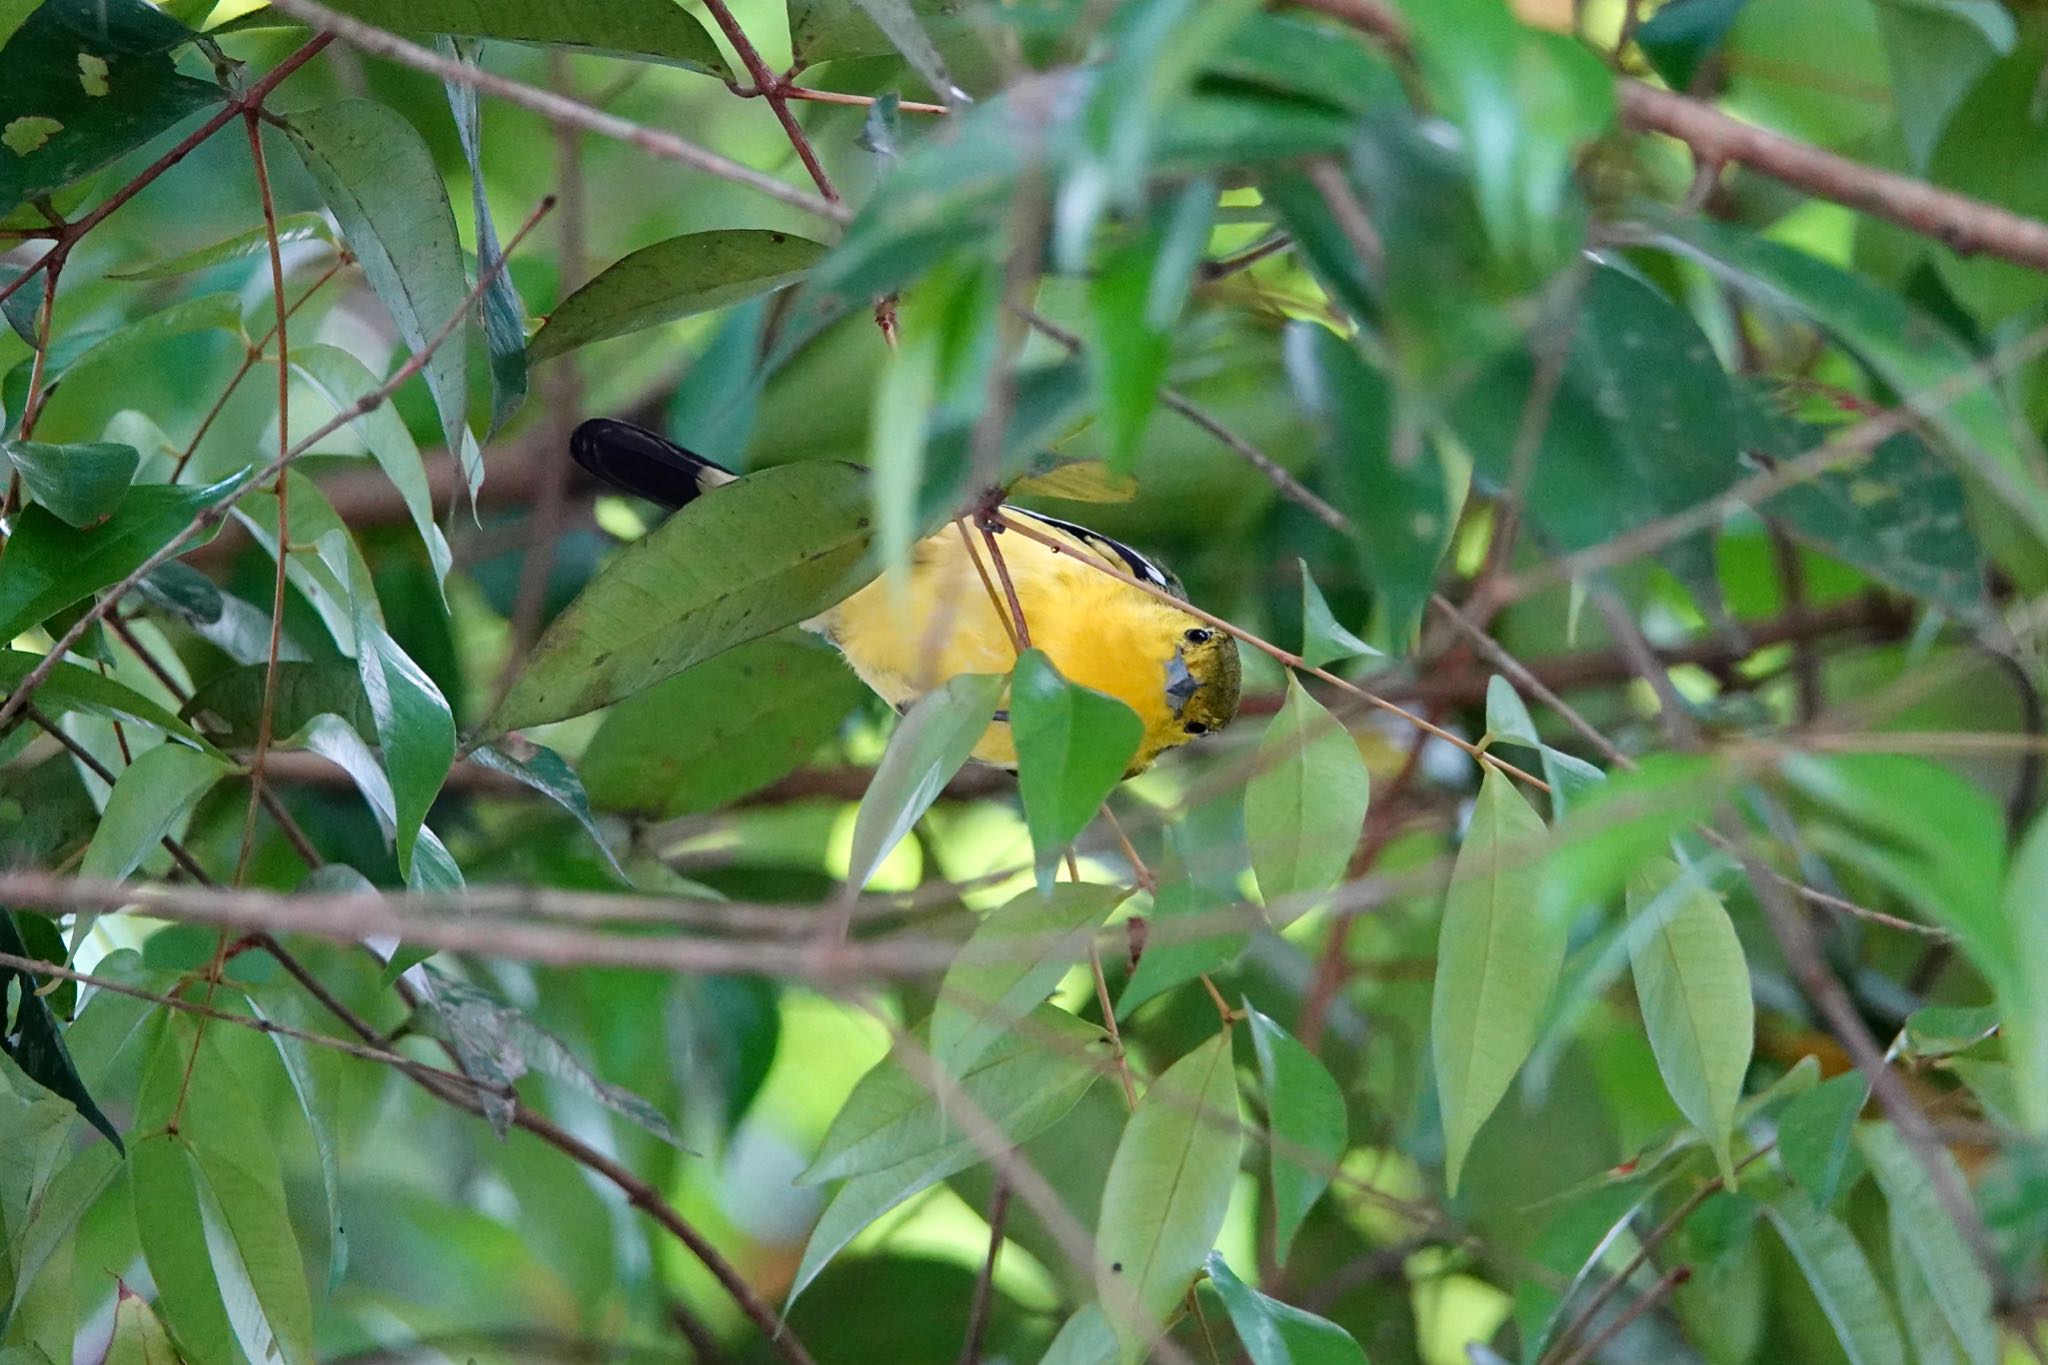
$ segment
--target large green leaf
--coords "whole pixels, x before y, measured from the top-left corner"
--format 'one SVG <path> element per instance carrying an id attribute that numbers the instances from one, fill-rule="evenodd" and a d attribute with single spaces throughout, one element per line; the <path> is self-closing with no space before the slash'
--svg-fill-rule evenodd
<path id="1" fill-rule="evenodd" d="M 336 1051 L 278 1032 L 270 1034 L 314 1143 L 328 1215 L 329 1272 L 328 1285 L 330 1292 L 341 1283 L 347 1264 L 347 1245 L 342 1213 L 340 1169 L 340 1117 L 348 1080 L 348 1059 Z M 323 1024 L 308 996 L 294 984 L 291 988 L 251 988 L 243 992 L 255 1017 L 313 1033 Z"/>
<path id="2" fill-rule="evenodd" d="M 203 1042 L 188 1021 L 166 1017 L 150 1031 L 155 1041 L 137 1102 L 137 1130 L 143 1134 L 130 1158 L 130 1187 L 138 1234 L 171 1330 L 199 1356 L 209 1360 L 278 1360 L 287 1365 L 314 1361 L 310 1296 L 274 1148 L 248 1085 L 210 1034 Z"/>
<path id="3" fill-rule="evenodd" d="M 421 454 L 402 420 L 390 405 L 381 403 L 354 418 L 351 425 L 399 493 L 427 551 L 429 563 L 437 580 L 444 580 L 453 559 L 446 538 L 435 520 L 431 492 Z M 293 370 L 338 412 L 348 410 L 381 386 L 379 380 L 353 355 L 336 347 L 314 343 L 293 347 L 290 359 Z"/>
<path id="4" fill-rule="evenodd" d="M 2037 816 L 2016 852 L 2002 891 L 2001 908 L 2015 962 L 1991 980 L 1997 985 L 2005 1050 L 2010 1060 L 2021 1126 L 2037 1137 L 2048 1135 L 2048 899 L 2040 891 L 2048 882 L 2048 816 Z"/>
<path id="5" fill-rule="evenodd" d="M 1740 942 L 1721 900 L 1695 871 L 1683 871 L 1669 859 L 1657 859 L 1641 867 L 1630 879 L 1628 941 L 1636 988 L 1648 1038 L 1673 1100 L 1713 1146 L 1725 1180 L 1735 1184 L 1729 1149 L 1730 1134 L 1754 1044 L 1754 1010 L 1748 969 Z"/>
<path id="6" fill-rule="evenodd" d="M 947 1118 L 948 1104 L 911 1068 L 891 1055 L 865 1073 L 833 1119 L 818 1152 L 798 1180 L 806 1184 L 858 1176 L 926 1157 L 963 1140 L 960 1124 Z M 1107 1060 L 1105 1031 L 1051 1005 L 1041 1003 L 1022 1016 L 960 1074 L 957 1083 L 964 1101 L 1006 1133 L 1033 1126 L 1026 1118 L 1051 1095 L 1067 1093 L 1084 1072 L 1091 1081 Z M 1074 1102 L 1069 1093 L 1060 1110 Z"/>
<path id="7" fill-rule="evenodd" d="M 1957 1342 L 1968 1365 L 1992 1365 L 2000 1359 L 1999 1330 L 1993 1315 L 1993 1286 L 1936 1191 L 1930 1171 L 1920 1155 L 1909 1148 L 1890 1122 L 1860 1125 L 1855 1138 L 1886 1196 L 1893 1228 Z M 1935 1148 L 1933 1155 L 1953 1190 L 1968 1192 L 1968 1184 L 1960 1167 L 1946 1148 Z"/>
<path id="8" fill-rule="evenodd" d="M 197 512 L 235 491 L 241 484 L 240 476 L 203 488 L 157 486 L 134 488 L 112 516 L 87 530 L 69 526 L 43 507 L 31 506 L 20 513 L 6 548 L 6 572 L 0 575 L 0 642 L 9 641 L 60 610 L 125 577 L 185 529 Z M 204 544 L 215 528 L 209 526 L 187 544 Z"/>
<path id="9" fill-rule="evenodd" d="M 1787 1103 L 1777 1126 L 1778 1155 L 1787 1175 L 1811 1196 L 1818 1207 L 1826 1208 L 1848 1183 L 1854 1126 L 1870 1092 L 1868 1081 L 1859 1071 L 1833 1077 Z"/>
<path id="10" fill-rule="evenodd" d="M 998 674 L 959 674 L 916 701 L 894 733 L 862 800 L 856 817 L 847 879 L 851 885 L 864 886 L 873 872 L 922 817 L 970 755 L 987 728 L 1008 679 Z"/>
<path id="11" fill-rule="evenodd" d="M 1671 839 L 1711 813 L 1730 787 L 1731 777 L 1710 757 L 1661 753 L 1648 755 L 1633 772 L 1589 788 L 1573 798 L 1568 815 L 1560 821 L 1555 850 L 1544 860 L 1541 893 L 1545 914 L 1561 922 L 1588 905 L 1609 905 L 1641 865 L 1666 853 Z"/>
<path id="12" fill-rule="evenodd" d="M 1096 816 L 1104 799 L 1123 777 L 1144 736 L 1143 722 L 1120 700 L 1068 681 L 1042 651 L 1027 649 L 1019 657 L 1011 679 L 1011 730 L 1018 756 L 1018 782 L 1042 887 L 1048 885 L 1060 855 Z"/>
<path id="13" fill-rule="evenodd" d="M 229 765 L 217 756 L 178 744 L 161 744 L 142 753 L 119 774 L 79 871 L 87 877 L 117 881 L 126 878 L 165 836 L 181 826 L 199 799 L 229 771 Z"/>
<path id="14" fill-rule="evenodd" d="M 818 1163 L 837 1153 L 842 1166 L 858 1152 L 904 1151 L 905 1157 L 893 1165 L 852 1175 L 839 1189 L 812 1232 L 789 1293 L 792 1301 L 860 1230 L 911 1195 L 987 1159 L 988 1154 L 920 1080 L 900 1063 L 887 1059 L 863 1077 L 828 1134 Z M 996 1043 L 959 1081 L 963 1096 L 1014 1145 L 1026 1144 L 1066 1115 L 1102 1074 L 1085 1054 L 1103 1035 L 1053 1007 L 1041 1006 L 1024 1021 L 1026 1026 Z M 1041 1040 L 1062 1040 L 1066 1046 L 1044 1046 Z"/>
<path id="15" fill-rule="evenodd" d="M 862 586 L 872 574 L 863 561 L 870 532 L 864 474 L 855 466 L 834 462 L 813 462 L 765 470 L 697 499 L 653 532 L 628 546 L 553 623 L 486 728 L 494 733 L 581 714 L 631 694 L 731 648 L 812 616 Z"/>
<path id="16" fill-rule="evenodd" d="M 1225 970 L 1242 954 L 1252 938 L 1246 926 L 1256 920 L 1256 914 L 1219 891 L 1187 881 L 1174 881 L 1159 888 L 1147 917 L 1147 935 L 1143 952 L 1117 1000 L 1116 1013 L 1122 1020 L 1147 1001 L 1202 974 Z"/>
<path id="17" fill-rule="evenodd" d="M 1930 151 L 1922 144 L 1930 180 L 2032 219 L 2048 211 L 2048 128 L 2040 118 L 2036 85 L 2047 47 L 2036 30 L 2029 37 L 1960 94 Z M 1979 252 L 1937 251 L 1930 255 L 1954 297 L 1984 326 L 2027 315 L 2048 300 L 2048 285 L 2038 271 Z M 1959 6 L 1949 11 L 1949 40 L 1961 39 L 1980 64 L 1994 56 L 1982 33 Z M 2011 47 L 2012 19 L 1998 12 L 2005 34 Z M 1901 102 L 1901 112 L 1928 107 Z M 1880 14 L 1899 6 L 1879 5 Z"/>
<path id="18" fill-rule="evenodd" d="M 1383 650 L 1405 652 L 1416 632 L 1456 524 L 1456 487 L 1434 444 L 1415 440 L 1413 449 L 1396 451 L 1394 399 L 1387 379 L 1366 364 L 1355 345 L 1318 324 L 1299 322 L 1288 325 L 1283 344 L 1292 386 L 1317 425 L 1323 470 L 1333 499 L 1355 526 L 1351 544 L 1374 592 L 1373 643 Z"/>
<path id="19" fill-rule="evenodd" d="M 161 566 L 143 579 L 137 588 L 150 603 L 243 666 L 269 661 L 271 622 L 269 612 L 233 594 L 224 592 L 197 570 L 175 560 Z M 308 658 L 305 649 L 293 638 L 288 624 L 278 643 L 278 659 L 298 663 Z"/>
<path id="20" fill-rule="evenodd" d="M 581 773 L 593 803 L 603 809 L 661 818 L 715 810 L 778 779 L 805 761 L 839 726 L 864 690 L 858 679 L 831 650 L 785 638 L 767 638 L 740 645 L 611 706 L 581 759 Z"/>
<path id="21" fill-rule="evenodd" d="M 1067 1319 L 1040 1360 L 1039 1365 L 1118 1365 L 1123 1355 L 1117 1336 L 1099 1303 L 1089 1302 L 1078 1309 Z"/>
<path id="22" fill-rule="evenodd" d="M 1117 887 L 1091 883 L 1060 882 L 1047 891 L 1029 889 L 987 914 L 961 949 L 943 979 L 931 1019 L 930 1052 L 950 1074 L 960 1075 L 1022 1018 L 1040 1004 L 1071 967 L 1086 959 L 1086 947 L 1094 933 L 1129 892 Z"/>
<path id="23" fill-rule="evenodd" d="M 1261 895 L 1268 907 L 1285 907 L 1277 919 L 1290 920 L 1342 881 L 1362 830 L 1370 798 L 1370 774 L 1353 736 L 1289 673 L 1287 698 L 1262 737 L 1245 790 L 1245 828 Z"/>
<path id="24" fill-rule="evenodd" d="M 1275 1231 L 1274 1256 L 1283 1263 L 1304 1217 L 1328 1186 L 1347 1145 L 1347 1121 L 1343 1094 L 1323 1063 L 1275 1021 L 1247 1005 L 1270 1131 L 1269 1145 Z"/>
<path id="25" fill-rule="evenodd" d="M 1138 1354 L 1184 1297 L 1212 1249 L 1237 1178 L 1242 1132 L 1230 1033 L 1226 1030 L 1196 1047 L 1159 1076 L 1145 1092 L 1119 1143 L 1103 1194 L 1097 1233 L 1099 1291 L 1128 1359 Z"/>
<path id="26" fill-rule="evenodd" d="M 1905 1351 L 1891 1305 L 1854 1235 L 1840 1221 L 1808 1204 L 1801 1195 L 1778 1199 L 1765 1207 L 1765 1214 L 1790 1250 L 1851 1365 L 1906 1365 Z"/>
<path id="27" fill-rule="evenodd" d="M 257 664 L 226 670 L 199 687 L 182 709 L 185 716 L 204 724 L 231 748 L 252 748 L 256 742 L 266 690 L 270 691 L 274 737 L 294 734 L 319 714 L 339 715 L 367 738 L 376 735 L 376 721 L 363 687 L 360 670 L 351 660 L 281 662 L 276 668 L 274 684 L 266 686 L 267 665 Z"/>
<path id="28" fill-rule="evenodd" d="M 528 354 L 535 363 L 591 343 L 728 306 L 796 283 L 826 251 L 822 244 L 777 230 L 727 229 L 682 235 L 635 251 L 606 269 L 560 303 L 533 339 Z"/>
<path id="29" fill-rule="evenodd" d="M 1508 6 L 1496 0 L 1440 0 L 1404 8 L 1435 105 L 1462 128 L 1485 223 L 1498 253 L 1542 271 L 1560 262 L 1575 247 L 1582 211 L 1572 198 L 1571 173 L 1579 145 L 1607 129 L 1614 117 L 1613 82 L 1591 51 L 1563 35 L 1538 32 L 1521 24 Z"/>
<path id="30" fill-rule="evenodd" d="M 267 225 L 260 223 L 234 235 L 136 269 L 112 273 L 107 278 L 139 282 L 168 278 L 208 270 L 221 265 L 267 254 L 271 233 Z M 279 215 L 276 225 L 276 238 L 281 247 L 311 240 L 332 241 L 332 235 L 326 215 L 316 212 Z"/>
<path id="31" fill-rule="evenodd" d="M 292 115 L 286 128 L 367 277 L 408 346 L 417 354 L 468 306 L 469 282 L 445 182 L 429 148 L 410 122 L 391 107 L 366 100 L 348 100 Z M 482 467 L 466 425 L 467 353 L 459 335 L 437 349 L 423 367 L 450 450 L 461 452 L 472 493 L 482 480 Z"/>
<path id="32" fill-rule="evenodd" d="M 1941 167 L 1928 165 L 1947 145 L 1944 129 L 1955 141 L 1981 153 L 1976 165 L 1958 166 L 1964 176 L 1974 178 L 1993 165 L 2011 166 L 2007 154 L 2013 141 L 2038 143 L 2031 127 L 2009 129 L 2005 146 L 1984 146 L 1983 134 L 1995 131 L 1983 122 L 1980 108 L 1957 109 L 1967 94 L 1973 107 L 1984 95 L 1976 79 L 2001 56 L 2012 53 L 2019 35 L 2012 14 L 1995 0 L 1881 0 L 1874 8 L 1892 79 L 1893 104 L 1914 172 L 1944 179 Z M 1956 188 L 1983 196 L 1985 185 L 1955 184 Z M 2029 126 L 2033 121 L 2015 112 L 2015 123 Z M 2002 194 L 1992 193 L 1994 200 L 2018 207 Z M 1958 163 L 1970 160 L 1959 148 L 1954 154 Z"/>
<path id="33" fill-rule="evenodd" d="M 0 442 L 30 497 L 72 527 L 87 528 L 112 515 L 126 495 L 141 458 L 131 446 L 109 443 L 85 443 L 58 445 L 21 441 Z"/>
<path id="34" fill-rule="evenodd" d="M 1220 1255 L 1212 1252 L 1207 1259 L 1208 1274 L 1253 1365 L 1368 1365 L 1365 1354 L 1350 1334 L 1334 1323 L 1259 1292 L 1239 1279 Z"/>
<path id="35" fill-rule="evenodd" d="M 480 745 L 467 755 L 474 762 L 505 775 L 554 802 L 579 823 L 622 881 L 628 879 L 599 826 L 582 779 L 560 754 L 540 744 Z"/>
<path id="36" fill-rule="evenodd" d="M 190 745 L 211 752 L 213 747 L 189 724 L 127 686 L 87 668 L 69 663 L 58 663 L 35 692 L 37 706 L 53 715 L 77 712 L 140 725 L 177 738 Z M 45 656 L 0 648 L 0 697 L 12 691 L 30 672 L 45 661 Z"/>
<path id="37" fill-rule="evenodd" d="M 1533 1045 L 1561 969 L 1565 946 L 1565 922 L 1544 914 L 1537 897 L 1546 838 L 1543 823 L 1510 779 L 1489 765 L 1452 875 L 1443 913 L 1431 1014 L 1432 1051 L 1445 1132 L 1447 1184 L 1455 1194 L 1465 1158 L 1479 1129 L 1498 1104 Z"/>
<path id="38" fill-rule="evenodd" d="M 471 178 L 478 278 L 497 270 L 494 278 L 481 287 L 480 318 L 490 366 L 492 397 L 489 434 L 495 434 L 517 410 L 528 392 L 529 380 L 525 332 L 525 309 L 505 257 L 492 212 L 482 157 L 482 122 L 480 94 L 472 82 L 445 78 L 444 87 Z M 437 43 L 440 52 L 467 66 L 481 66 L 483 39 L 442 37 Z"/>
<path id="39" fill-rule="evenodd" d="M 14 1277 L 11 1293 L 0 1298 L 0 1333 L 26 1308 L 34 1312 L 32 1294 L 45 1270 L 56 1276 L 70 1269 L 67 1251 L 80 1220 L 122 1169 L 122 1155 L 117 1145 L 96 1145 L 74 1155 L 42 1185 L 27 1213 L 27 1222 L 10 1226 L 3 1263 L 11 1265 Z"/>
<path id="40" fill-rule="evenodd" d="M 141 0 L 45 0 L 7 37 L 0 56 L 0 217 L 33 197 L 47 195 L 138 148 L 194 112 L 222 100 L 219 87 L 178 74 L 169 53 L 194 36 L 185 27 Z M 98 80 L 82 79 L 87 69 L 99 72 Z"/>
<path id="41" fill-rule="evenodd" d="M 400 870 L 410 872 L 414 845 L 427 814 L 450 770 L 456 752 L 456 732 L 451 708 L 435 683 L 382 626 L 359 610 L 356 621 L 359 672 L 375 725 L 384 768 L 391 782 L 395 803 L 395 848 Z"/>

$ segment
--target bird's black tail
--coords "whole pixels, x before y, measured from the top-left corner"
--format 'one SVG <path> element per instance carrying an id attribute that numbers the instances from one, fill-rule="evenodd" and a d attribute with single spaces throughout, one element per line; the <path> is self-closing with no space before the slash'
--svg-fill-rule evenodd
<path id="1" fill-rule="evenodd" d="M 571 437 L 571 453 L 579 464 L 590 473 L 624 491 L 672 509 L 679 509 L 707 490 L 735 480 L 736 474 L 679 446 L 656 433 L 622 421 L 595 418 L 578 425 Z"/>

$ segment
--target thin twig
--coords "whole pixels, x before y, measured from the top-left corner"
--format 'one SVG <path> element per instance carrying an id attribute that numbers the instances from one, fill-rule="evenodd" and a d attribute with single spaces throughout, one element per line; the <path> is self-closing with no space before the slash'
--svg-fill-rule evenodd
<path id="1" fill-rule="evenodd" d="M 705 5 L 756 83 L 754 92 L 766 100 L 810 177 L 825 200 L 838 205 L 841 197 L 825 172 L 807 135 L 789 108 L 785 82 L 767 66 L 724 0 L 705 0 Z"/>
<path id="2" fill-rule="evenodd" d="M 970 1305 L 969 1323 L 959 1365 L 979 1365 L 993 1306 L 993 1281 L 997 1263 L 1005 1238 L 1005 1226 L 1010 1200 L 1010 1184 L 999 1174 L 995 1180 L 987 1216 L 990 1232 L 988 1249 L 978 1277 Z"/>

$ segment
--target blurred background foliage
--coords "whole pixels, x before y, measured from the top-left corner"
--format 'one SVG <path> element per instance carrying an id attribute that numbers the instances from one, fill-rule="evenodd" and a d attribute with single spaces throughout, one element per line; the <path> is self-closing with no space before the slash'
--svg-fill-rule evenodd
<path id="1" fill-rule="evenodd" d="M 395 55 L 356 35 L 308 54 L 304 7 L 212 0 L 0 0 L 0 445 L 9 467 L 0 664 L 0 1361 L 1092 1361 L 1144 1354 L 1070 1236 L 1168 1247 L 1161 1360 L 1978 1363 L 2038 1358 L 2048 1187 L 2048 844 L 2040 833 L 2039 593 L 2048 579 L 2046 14 L 2022 0 L 1331 0 L 1263 8 L 1236 0 L 336 3 L 421 45 Z M 871 575 L 989 485 L 1154 553 L 1207 609 L 1249 634 L 1242 719 L 1122 787 L 1075 844 L 1079 880 L 1133 893 L 1058 903 L 1105 933 L 1101 987 L 1075 950 L 999 1017 L 1004 1038 L 955 1069 L 1042 1187 L 1001 1176 L 888 1057 L 944 1053 L 946 959 L 1058 853 L 1004 774 L 912 754 L 937 804 L 875 777 L 899 722 L 810 636 L 669 622 L 706 661 L 611 679 L 576 612 L 682 612 L 602 576 L 662 515 L 573 476 L 566 433 L 588 415 L 627 415 L 741 471 L 846 459 L 873 466 L 845 552 Z M 471 912 L 419 909 L 422 940 L 366 955 L 349 892 L 468 887 Z M 626 120 L 593 129 L 419 67 L 424 52 Z M 227 921 L 198 893 L 121 908 L 104 880 L 257 892 Z M 1244 1143 L 1175 1120 L 1241 1090 Z M 913 1116 L 858 1147 L 862 1081 Z M 708 565 L 671 539 L 649 582 L 778 564 Z M 764 612 L 793 624 L 829 581 L 772 587 Z M 1101 1061 L 1108 1001 L 1146 1108 Z M 271 242 L 293 307 L 280 404 Z M 284 572 L 270 460 L 291 448 Z M 1117 1175 L 1171 1156 L 1199 1191 Z M 918 823 L 900 843 L 857 831 L 861 816 Z M 79 623 L 69 664 L 23 684 Z M 821 935 L 853 914 L 849 966 Z"/>

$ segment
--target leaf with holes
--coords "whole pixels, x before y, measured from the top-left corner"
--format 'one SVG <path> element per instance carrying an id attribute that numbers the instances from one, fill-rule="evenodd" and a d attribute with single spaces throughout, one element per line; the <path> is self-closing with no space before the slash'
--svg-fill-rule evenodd
<path id="1" fill-rule="evenodd" d="M 1213 1247 L 1237 1179 L 1242 1133 L 1230 1034 L 1226 1031 L 1199 1045 L 1160 1075 L 1145 1092 L 1119 1143 L 1104 1190 L 1097 1231 L 1098 1287 L 1128 1357 L 1143 1348 L 1186 1294 Z M 1140 1319 L 1131 1322 L 1119 1307 L 1133 1303 Z"/>
<path id="2" fill-rule="evenodd" d="M 1452 874 L 1443 912 L 1431 1013 L 1432 1052 L 1445 1133 L 1446 1182 L 1453 1195 L 1474 1137 L 1497 1105 L 1533 1046 L 1561 969 L 1565 946 L 1564 921 L 1542 913 L 1537 896 L 1547 835 L 1542 822 L 1509 778 L 1489 765 Z"/>

